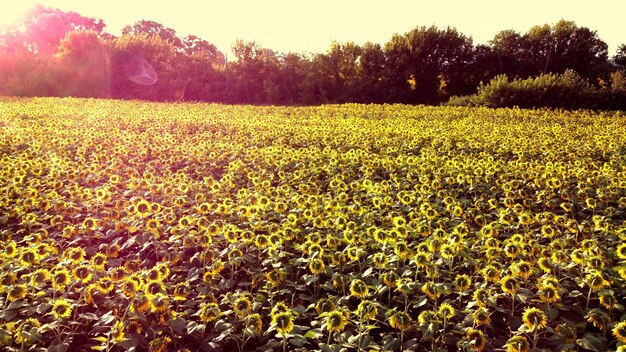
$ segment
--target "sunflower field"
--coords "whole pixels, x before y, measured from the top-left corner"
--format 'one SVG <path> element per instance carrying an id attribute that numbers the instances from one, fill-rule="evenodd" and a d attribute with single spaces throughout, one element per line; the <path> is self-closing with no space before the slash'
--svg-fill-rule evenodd
<path id="1" fill-rule="evenodd" d="M 626 115 L 602 112 L 405 106 L 401 105 L 339 105 L 312 107 L 265 107 L 46 98 L 28 99 L 2 98 L 0 108 L 0 351 L 465 351 L 626 351 Z"/>

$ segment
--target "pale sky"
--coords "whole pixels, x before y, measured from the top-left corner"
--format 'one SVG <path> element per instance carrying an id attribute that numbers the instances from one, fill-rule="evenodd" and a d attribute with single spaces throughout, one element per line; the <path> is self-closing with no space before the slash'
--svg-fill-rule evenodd
<path id="1" fill-rule="evenodd" d="M 0 25 L 12 23 L 36 3 L 66 11 L 74 11 L 85 16 L 103 19 L 107 26 L 106 31 L 120 36 L 122 27 L 142 19 L 155 21 L 174 29 L 180 37 L 194 34 L 214 44 L 223 52 L 229 51 L 235 40 L 239 38 L 249 41 L 256 41 L 260 46 L 280 52 L 320 53 L 326 51 L 333 40 L 341 42 L 352 41 L 360 45 L 367 41 L 383 44 L 390 39 L 393 33 L 404 33 L 418 26 L 436 25 L 440 28 L 451 26 L 473 39 L 474 44 L 485 43 L 501 30 L 510 29 L 523 33 L 534 25 L 553 24 L 562 19 L 575 21 L 578 26 L 584 26 L 596 31 L 601 39 L 609 44 L 609 56 L 613 55 L 620 44 L 626 43 L 626 31 L 624 27 L 625 0 L 527 0 L 523 1 L 485 0 L 412 1 L 392 0 L 371 1 L 367 0 L 320 0 L 310 1 L 288 0 L 176 0 L 163 2 L 152 0 L 114 0 L 102 1 L 80 0 L 1 0 Z"/>

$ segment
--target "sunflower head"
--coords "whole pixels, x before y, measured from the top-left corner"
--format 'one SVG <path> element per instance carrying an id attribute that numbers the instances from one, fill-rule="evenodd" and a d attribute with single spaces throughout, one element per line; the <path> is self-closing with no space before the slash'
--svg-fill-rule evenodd
<path id="1" fill-rule="evenodd" d="M 342 309 L 336 309 L 329 312 L 322 314 L 325 315 L 325 323 L 328 331 L 333 332 L 342 332 L 346 325 L 349 319 L 349 311 Z"/>
<path id="2" fill-rule="evenodd" d="M 365 282 L 359 279 L 354 279 L 351 283 L 350 287 L 350 291 L 351 295 L 357 298 L 364 298 L 368 295 L 369 291 L 368 287 L 365 283 Z"/>
<path id="3" fill-rule="evenodd" d="M 246 329 L 247 333 L 254 336 L 255 335 L 260 335 L 262 331 L 262 321 L 261 316 L 257 313 L 253 313 L 255 314 L 248 315 L 246 318 Z"/>
<path id="4" fill-rule="evenodd" d="M 624 344 L 626 344 L 626 321 L 622 321 L 622 322 L 616 324 L 612 330 L 612 334 L 614 335 L 617 340 Z"/>
<path id="5" fill-rule="evenodd" d="M 245 296 L 241 296 L 236 299 L 233 305 L 233 308 L 236 313 L 238 317 L 244 317 L 250 314 L 252 305 L 251 304 L 250 300 Z"/>
<path id="6" fill-rule="evenodd" d="M 8 290 L 7 295 L 7 299 L 9 302 L 13 302 L 25 298 L 25 297 L 27 293 L 27 289 L 26 285 L 20 284 L 16 285 L 12 285 Z"/>
<path id="7" fill-rule="evenodd" d="M 309 268 L 314 275 L 318 275 L 324 273 L 326 270 L 325 265 L 323 260 L 319 258 L 314 258 L 310 260 L 309 264 Z"/>
<path id="8" fill-rule="evenodd" d="M 490 315 L 489 311 L 486 308 L 480 307 L 472 313 L 472 317 L 476 326 L 490 326 L 491 322 Z"/>
<path id="9" fill-rule="evenodd" d="M 516 335 L 507 340 L 505 347 L 507 348 L 507 352 L 529 352 L 530 350 L 530 345 L 526 337 L 525 337 L 521 335 Z"/>
<path id="10" fill-rule="evenodd" d="M 272 316 L 272 322 L 276 327 L 276 329 L 280 334 L 285 335 L 292 331 L 294 327 L 292 311 L 288 310 L 289 311 L 278 313 Z"/>
<path id="11" fill-rule="evenodd" d="M 454 280 L 454 285 L 457 290 L 461 292 L 469 289 L 471 285 L 471 279 L 468 275 L 464 274 L 460 275 L 457 275 L 455 279 Z"/>
<path id="12" fill-rule="evenodd" d="M 318 300 L 315 306 L 315 311 L 316 309 L 317 314 L 321 314 L 325 312 L 329 312 L 335 309 L 335 304 L 331 299 L 327 298 L 323 298 L 319 300 Z"/>
<path id="13" fill-rule="evenodd" d="M 547 326 L 547 317 L 543 311 L 535 307 L 530 307 L 525 309 L 522 318 L 524 324 L 530 331 L 540 330 Z"/>
<path id="14" fill-rule="evenodd" d="M 60 299 L 55 300 L 53 304 L 52 311 L 53 316 L 57 319 L 64 319 L 70 316 L 72 312 L 72 310 L 71 305 L 69 300 L 62 298 L 58 298 Z"/>
<path id="15" fill-rule="evenodd" d="M 482 331 L 475 329 L 471 328 L 467 330 L 465 337 L 467 341 L 467 345 L 470 351 L 483 351 L 486 345 L 487 341 L 486 337 Z"/>
<path id="16" fill-rule="evenodd" d="M 509 275 L 508 275 L 504 277 L 503 277 L 500 282 L 502 291 L 508 294 L 513 295 L 519 290 L 520 286 L 520 285 L 517 279 Z"/>
<path id="17" fill-rule="evenodd" d="M 209 302 L 202 305 L 199 315 L 201 320 L 206 323 L 207 322 L 215 321 L 220 315 L 221 312 L 219 307 L 217 303 L 213 302 Z"/>
<path id="18" fill-rule="evenodd" d="M 442 303 L 438 309 L 438 315 L 444 319 L 448 319 L 452 318 L 455 314 L 455 309 L 448 303 Z"/>
<path id="19" fill-rule="evenodd" d="M 358 315 L 360 319 L 368 320 L 372 320 L 376 318 L 378 311 L 376 304 L 374 302 L 367 300 L 363 300 L 358 306 L 357 311 L 357 315 Z"/>
<path id="20" fill-rule="evenodd" d="M 410 315 L 406 313 L 401 311 L 392 311 L 389 317 L 389 323 L 392 327 L 401 331 L 406 331 L 410 329 L 411 325 L 411 320 Z"/>

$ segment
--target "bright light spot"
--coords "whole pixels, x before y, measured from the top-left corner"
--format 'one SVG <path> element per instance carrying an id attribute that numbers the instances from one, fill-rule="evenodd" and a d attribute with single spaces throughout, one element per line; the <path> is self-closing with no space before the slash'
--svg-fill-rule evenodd
<path id="1" fill-rule="evenodd" d="M 16 25 L 18 21 L 22 19 L 27 12 L 31 9 L 33 5 L 28 2 L 11 1 L 10 5 L 2 5 L 2 11 L 0 11 L 0 26 L 9 26 Z"/>

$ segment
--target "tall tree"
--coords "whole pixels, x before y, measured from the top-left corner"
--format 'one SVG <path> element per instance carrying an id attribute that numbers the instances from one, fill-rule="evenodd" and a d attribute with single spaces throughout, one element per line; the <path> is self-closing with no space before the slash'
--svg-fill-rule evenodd
<path id="1" fill-rule="evenodd" d="M 432 25 L 430 28 L 419 27 L 402 35 L 394 34 L 385 47 L 388 59 L 388 70 L 392 70 L 387 77 L 392 77 L 393 94 L 403 102 L 414 103 L 436 103 L 456 92 L 458 82 L 453 74 L 460 71 L 470 63 L 472 58 L 472 40 L 454 29 L 449 27 L 443 31 Z"/>
<path id="2" fill-rule="evenodd" d="M 598 78 L 608 75 L 608 45 L 599 38 L 596 32 L 584 27 L 579 27 L 572 21 L 562 20 L 553 25 L 533 26 L 524 36 L 526 43 L 524 53 L 530 60 L 530 64 L 535 74 L 552 72 L 557 73 L 563 73 L 568 69 L 573 69 L 582 77 L 596 83 Z"/>
<path id="3" fill-rule="evenodd" d="M 56 54 L 58 69 L 64 78 L 59 85 L 61 95 L 67 95 L 85 97 L 108 97 L 109 94 L 108 89 L 110 73 L 110 62 L 106 45 L 97 32 L 93 31 L 82 31 L 76 31 L 68 32 L 65 37 L 60 43 Z"/>
<path id="4" fill-rule="evenodd" d="M 615 65 L 617 65 L 618 70 L 619 69 L 626 69 L 626 44 L 621 44 L 618 48 L 615 55 L 613 57 L 613 61 Z"/>
<path id="5" fill-rule="evenodd" d="M 75 12 L 65 12 L 61 10 L 45 7 L 41 5 L 36 5 L 33 9 L 28 12 L 22 21 L 24 28 L 23 34 L 24 34 L 23 40 L 28 43 L 30 48 L 37 53 L 41 57 L 53 55 L 57 50 L 58 45 L 68 32 L 75 31 L 94 31 L 100 36 L 103 32 L 105 25 L 102 20 L 82 16 Z"/>
<path id="6" fill-rule="evenodd" d="M 140 34 L 144 34 L 148 36 L 157 36 L 161 39 L 170 43 L 178 51 L 183 51 L 185 47 L 182 40 L 178 37 L 175 30 L 155 21 L 145 20 L 141 20 L 130 26 L 129 24 L 122 29 L 122 35 L 136 36 Z"/>

